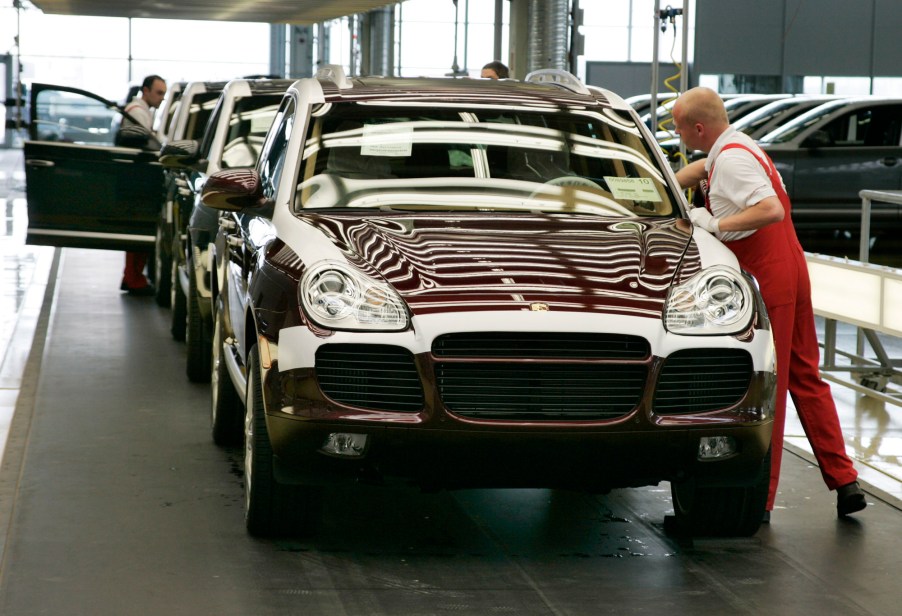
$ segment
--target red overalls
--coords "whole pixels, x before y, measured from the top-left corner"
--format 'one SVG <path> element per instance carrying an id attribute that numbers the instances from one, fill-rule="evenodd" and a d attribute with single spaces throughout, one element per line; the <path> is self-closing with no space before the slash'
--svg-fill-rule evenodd
<path id="1" fill-rule="evenodd" d="M 122 281 L 123 290 L 132 289 L 140 289 L 148 286 L 149 282 L 143 272 L 146 266 L 148 255 L 144 252 L 126 252 L 125 257 L 125 266 Z"/>
<path id="2" fill-rule="evenodd" d="M 819 376 L 820 351 L 817 340 L 806 259 L 791 221 L 791 204 L 772 161 L 765 153 L 763 160 L 750 148 L 738 143 L 729 143 L 721 151 L 738 148 L 748 151 L 762 164 L 785 211 L 783 221 L 756 230 L 752 236 L 738 240 L 724 242 L 736 255 L 741 266 L 757 279 L 772 325 L 777 357 L 777 387 L 772 444 L 770 485 L 766 509 L 772 511 L 777 489 L 782 456 L 787 390 L 792 397 L 806 435 L 811 445 L 827 487 L 832 490 L 857 480 L 857 473 L 845 451 L 844 441 L 830 388 Z M 713 164 L 709 174 L 709 184 L 713 182 L 714 169 Z M 706 206 L 710 211 L 710 203 L 706 194 Z"/>

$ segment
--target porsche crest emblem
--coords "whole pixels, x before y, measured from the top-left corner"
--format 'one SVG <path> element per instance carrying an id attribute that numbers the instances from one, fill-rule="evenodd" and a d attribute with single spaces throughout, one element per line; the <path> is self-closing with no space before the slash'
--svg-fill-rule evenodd
<path id="1" fill-rule="evenodd" d="M 538 302 L 530 303 L 530 311 L 549 311 L 549 305 L 545 303 Z"/>

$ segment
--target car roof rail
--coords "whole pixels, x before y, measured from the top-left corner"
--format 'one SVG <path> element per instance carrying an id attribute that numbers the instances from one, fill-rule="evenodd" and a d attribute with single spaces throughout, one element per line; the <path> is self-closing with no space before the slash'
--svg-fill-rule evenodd
<path id="1" fill-rule="evenodd" d="M 340 89 L 349 89 L 353 88 L 353 84 L 349 78 L 346 75 L 342 66 L 333 64 L 326 64 L 317 70 L 315 77 L 321 79 L 332 81 Z"/>
<path id="2" fill-rule="evenodd" d="M 569 72 L 561 69 L 548 68 L 533 71 L 526 75 L 525 81 L 535 83 L 552 83 L 566 88 L 579 94 L 590 95 L 591 93 L 587 88 L 576 76 Z"/>

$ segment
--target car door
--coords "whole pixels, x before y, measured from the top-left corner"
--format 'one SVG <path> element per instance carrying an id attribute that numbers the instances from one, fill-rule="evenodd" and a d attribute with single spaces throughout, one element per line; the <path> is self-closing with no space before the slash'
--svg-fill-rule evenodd
<path id="1" fill-rule="evenodd" d="M 64 86 L 33 84 L 31 96 L 29 138 L 24 144 L 28 219 L 27 244 L 96 248 L 118 250 L 153 250 L 157 218 L 163 193 L 163 174 L 156 149 L 114 146 L 117 130 L 125 113 L 119 105 L 89 92 Z"/>
<path id="2" fill-rule="evenodd" d="M 874 102 L 859 106 L 827 121 L 805 137 L 798 149 L 795 160 L 791 195 L 795 212 L 805 212 L 824 221 L 842 222 L 857 228 L 860 223 L 861 201 L 858 192 L 864 189 L 883 190 L 897 190 L 902 188 L 902 147 L 899 142 L 902 131 L 902 103 L 887 104 Z M 898 221 L 898 208 L 885 208 L 873 213 L 874 220 L 887 216 Z"/>

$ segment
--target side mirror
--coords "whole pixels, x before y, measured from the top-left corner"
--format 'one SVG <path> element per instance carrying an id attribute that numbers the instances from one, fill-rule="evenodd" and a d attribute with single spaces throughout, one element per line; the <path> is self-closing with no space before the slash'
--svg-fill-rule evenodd
<path id="1" fill-rule="evenodd" d="M 243 168 L 237 168 L 218 171 L 210 175 L 205 184 L 201 194 L 201 200 L 204 205 L 218 210 L 229 211 L 238 211 L 249 208 L 254 209 L 264 208 L 269 202 L 263 195 L 262 188 L 259 175 L 255 169 Z"/>
<path id="2" fill-rule="evenodd" d="M 811 148 L 829 147 L 833 144 L 832 140 L 828 132 L 823 130 L 818 130 L 805 139 L 801 144 L 802 147 Z"/>
<path id="3" fill-rule="evenodd" d="M 160 152 L 160 162 L 164 167 L 175 168 L 189 167 L 198 161 L 199 155 L 199 143 L 195 140 L 175 140 L 164 145 Z"/>

